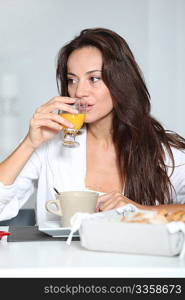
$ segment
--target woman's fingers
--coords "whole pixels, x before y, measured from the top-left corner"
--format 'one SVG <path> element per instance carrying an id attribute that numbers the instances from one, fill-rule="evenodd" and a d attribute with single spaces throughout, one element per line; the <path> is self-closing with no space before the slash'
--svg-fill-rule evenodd
<path id="1" fill-rule="evenodd" d="M 59 124 L 60 125 L 62 125 L 62 129 L 64 126 L 71 128 L 72 128 L 75 126 L 67 120 L 60 116 L 60 115 L 53 113 L 35 113 L 33 116 L 33 122 L 37 120 L 51 120 Z"/>
<path id="2" fill-rule="evenodd" d="M 124 199 L 123 195 L 119 193 L 114 193 L 116 194 L 112 195 L 112 197 L 105 202 L 103 204 L 101 207 L 102 210 L 104 211 L 116 208 L 121 206 L 127 203 L 124 200 Z"/>
<path id="3" fill-rule="evenodd" d="M 110 192 L 112 193 L 105 194 L 98 197 L 98 203 L 107 201 L 107 200 L 111 199 L 116 192 Z"/>
<path id="4" fill-rule="evenodd" d="M 51 120 L 45 119 L 41 119 L 39 120 L 35 120 L 34 123 L 31 121 L 31 126 L 35 128 L 45 127 L 59 131 L 62 129 L 62 126 L 59 124 Z"/>
<path id="5" fill-rule="evenodd" d="M 30 126 L 28 134 L 28 136 L 32 144 L 35 149 L 39 146 L 44 142 L 50 139 L 56 135 L 59 131 L 63 129 L 63 127 L 73 128 L 75 126 L 61 116 L 54 112 L 54 111 L 59 110 L 64 110 L 70 113 L 75 114 L 79 112 L 71 106 L 69 105 L 76 101 L 74 98 L 57 96 L 53 98 L 46 103 L 40 106 L 35 112 L 30 122 Z"/>
<path id="6" fill-rule="evenodd" d="M 75 101 L 75 99 L 67 97 L 55 97 L 43 105 L 39 107 L 36 111 L 36 113 L 47 113 L 51 112 L 55 110 L 64 110 L 69 112 L 70 113 L 77 113 L 77 110 L 70 106 L 69 104 L 73 104 Z"/>
<path id="7" fill-rule="evenodd" d="M 129 203 L 133 203 L 134 202 L 120 193 L 116 192 L 112 192 L 112 193 L 107 194 L 99 197 L 99 198 L 96 211 L 105 211 L 113 209 L 120 207 Z"/>
<path id="8" fill-rule="evenodd" d="M 66 103 L 70 104 L 75 103 L 76 99 L 71 97 L 60 96 L 56 96 L 54 97 L 44 104 L 47 105 L 51 103 L 55 102 L 59 101 L 58 102 Z"/>
<path id="9" fill-rule="evenodd" d="M 114 199 L 114 201 L 110 201 L 107 203 L 106 203 L 101 207 L 102 211 L 105 211 L 117 208 L 127 204 L 122 197 L 117 197 L 119 198 Z"/>
<path id="10" fill-rule="evenodd" d="M 58 103 L 56 102 L 62 103 L 73 104 L 76 100 L 74 98 L 68 97 L 58 96 L 56 96 L 54 97 L 42 105 L 41 106 L 41 107 L 45 107 L 53 103 Z"/>
<path id="11" fill-rule="evenodd" d="M 102 207 L 106 201 L 107 201 L 111 200 L 115 192 L 110 192 L 112 193 L 105 194 L 98 197 L 97 205 L 96 207 L 96 211 L 101 211 L 102 209 Z"/>

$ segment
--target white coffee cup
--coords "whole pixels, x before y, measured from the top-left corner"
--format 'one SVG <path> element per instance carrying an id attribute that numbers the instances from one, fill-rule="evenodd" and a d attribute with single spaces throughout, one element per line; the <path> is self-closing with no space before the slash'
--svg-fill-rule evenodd
<path id="1" fill-rule="evenodd" d="M 71 227 L 70 220 L 73 215 L 77 212 L 81 212 L 94 213 L 96 210 L 96 205 L 98 198 L 98 194 L 97 192 L 89 191 L 66 191 L 59 194 L 58 193 L 56 200 L 50 200 L 46 202 L 46 208 L 48 212 L 55 214 L 61 217 L 61 225 L 64 227 Z M 52 208 L 53 203 L 57 208 L 57 209 Z"/>

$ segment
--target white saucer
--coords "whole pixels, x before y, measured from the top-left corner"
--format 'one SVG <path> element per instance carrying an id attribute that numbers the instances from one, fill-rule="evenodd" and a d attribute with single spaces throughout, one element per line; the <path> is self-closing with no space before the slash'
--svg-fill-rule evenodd
<path id="1" fill-rule="evenodd" d="M 65 227 L 59 226 L 58 222 L 52 221 L 48 221 L 44 223 L 38 225 L 38 230 L 47 234 L 53 237 L 68 237 L 69 233 L 70 235 L 71 228 L 69 227 Z M 73 237 L 79 237 L 79 233 L 78 231 L 73 234 Z"/>

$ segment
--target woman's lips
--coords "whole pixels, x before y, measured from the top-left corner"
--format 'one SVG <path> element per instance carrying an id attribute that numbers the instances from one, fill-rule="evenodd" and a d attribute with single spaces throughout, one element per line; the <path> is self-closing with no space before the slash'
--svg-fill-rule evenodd
<path id="1" fill-rule="evenodd" d="M 92 110 L 94 105 L 88 105 L 86 109 L 87 113 L 91 111 Z"/>

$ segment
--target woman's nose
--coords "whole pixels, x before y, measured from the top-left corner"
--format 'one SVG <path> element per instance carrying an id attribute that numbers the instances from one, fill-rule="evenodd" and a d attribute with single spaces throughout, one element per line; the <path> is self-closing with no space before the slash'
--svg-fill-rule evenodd
<path id="1" fill-rule="evenodd" d="M 77 85 L 75 93 L 75 97 L 80 98 L 87 96 L 88 96 L 88 88 L 86 83 L 85 82 L 81 82 L 79 81 Z"/>

